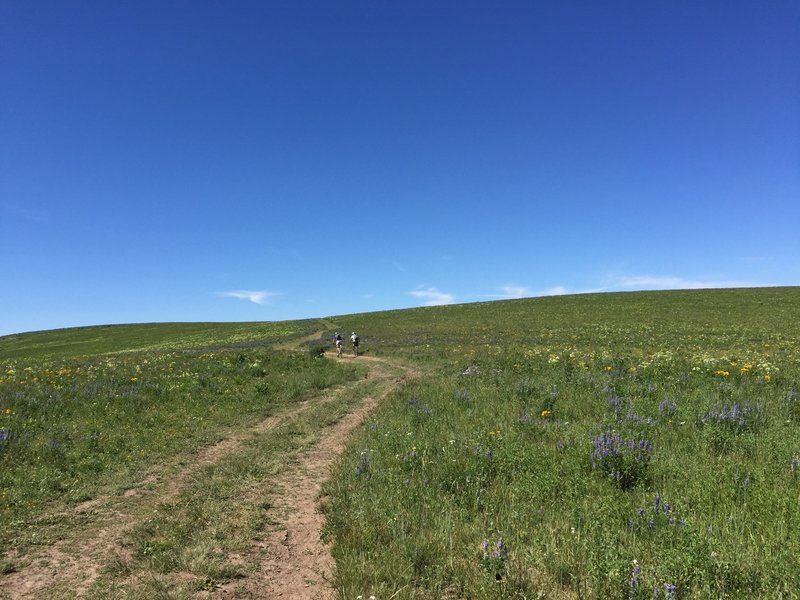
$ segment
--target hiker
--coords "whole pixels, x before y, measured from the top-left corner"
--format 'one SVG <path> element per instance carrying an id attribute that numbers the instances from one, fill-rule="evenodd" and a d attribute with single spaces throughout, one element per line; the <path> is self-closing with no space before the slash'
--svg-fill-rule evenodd
<path id="1" fill-rule="evenodd" d="M 357 332 L 352 332 L 350 339 L 353 345 L 353 351 L 354 357 L 358 357 L 359 336 L 355 333 Z"/>
<path id="2" fill-rule="evenodd" d="M 336 348 L 337 357 L 340 358 L 342 357 L 342 345 L 343 339 L 341 335 L 337 332 L 336 331 L 334 338 L 334 340 Z"/>

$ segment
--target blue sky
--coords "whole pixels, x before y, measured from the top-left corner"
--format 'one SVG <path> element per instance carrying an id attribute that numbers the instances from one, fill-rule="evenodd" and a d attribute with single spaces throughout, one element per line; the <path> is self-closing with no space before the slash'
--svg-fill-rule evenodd
<path id="1" fill-rule="evenodd" d="M 796 2 L 586 2 L 190 1 L 82 2 L 3 0 L 0 11 L 0 334 L 82 325 L 131 322 L 280 320 L 437 304 L 554 294 L 645 289 L 800 285 L 800 5 Z"/>

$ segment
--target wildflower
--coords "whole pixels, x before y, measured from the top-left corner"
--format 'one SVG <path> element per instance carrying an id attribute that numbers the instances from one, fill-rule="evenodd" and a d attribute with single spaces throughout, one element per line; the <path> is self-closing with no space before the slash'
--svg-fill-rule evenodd
<path id="1" fill-rule="evenodd" d="M 371 458 L 366 449 L 360 453 L 358 462 L 356 466 L 355 471 L 358 476 L 369 473 L 369 469 L 371 461 Z"/>
<path id="2" fill-rule="evenodd" d="M 639 583 L 640 567 L 637 560 L 633 560 L 633 572 L 631 577 L 629 581 L 630 592 L 630 596 L 632 598 Z"/>
<path id="3" fill-rule="evenodd" d="M 548 409 L 545 409 L 541 411 L 541 415 L 539 415 L 543 418 L 548 418 L 552 415 L 552 411 Z"/>
<path id="4" fill-rule="evenodd" d="M 8 408 L 4 411 L 6 415 L 11 415 L 12 413 L 12 409 Z"/>
<path id="5" fill-rule="evenodd" d="M 496 549 L 493 552 L 493 558 L 497 559 L 502 557 L 506 555 L 506 550 L 503 542 L 502 537 L 498 538 Z"/>
<path id="6" fill-rule="evenodd" d="M 665 584 L 665 591 L 667 598 L 674 597 L 674 596 L 676 592 L 676 586 L 673 584 Z"/>

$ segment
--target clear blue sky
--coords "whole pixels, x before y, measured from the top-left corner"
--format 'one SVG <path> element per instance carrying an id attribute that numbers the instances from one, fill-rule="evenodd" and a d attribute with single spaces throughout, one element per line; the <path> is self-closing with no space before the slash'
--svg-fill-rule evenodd
<path id="1" fill-rule="evenodd" d="M 800 3 L 794 0 L 640 2 L 308 1 L 65 1 L 2 0 L 0 12 L 0 333 L 122 322 L 281 320 L 426 305 L 562 293 L 642 289 L 800 285 Z"/>

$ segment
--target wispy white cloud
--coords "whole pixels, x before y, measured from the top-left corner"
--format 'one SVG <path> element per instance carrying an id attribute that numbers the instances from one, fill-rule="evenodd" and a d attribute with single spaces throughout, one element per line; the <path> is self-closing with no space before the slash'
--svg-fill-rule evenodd
<path id="1" fill-rule="evenodd" d="M 522 298 L 527 297 L 532 295 L 531 291 L 527 287 L 514 285 L 508 285 L 501 287 L 502 294 L 499 295 L 499 297 L 510 299 Z"/>
<path id="2" fill-rule="evenodd" d="M 277 294 L 267 291 L 234 290 L 235 291 L 220 292 L 219 296 L 234 298 L 242 300 L 246 300 L 261 305 L 266 304 L 269 299 Z"/>
<path id="3" fill-rule="evenodd" d="M 563 295 L 570 293 L 564 286 L 556 286 L 542 290 L 533 290 L 525 286 L 511 285 L 507 285 L 500 288 L 502 293 L 485 295 L 481 297 L 501 299 L 516 299 L 532 297 Z"/>
<path id="4" fill-rule="evenodd" d="M 538 296 L 548 296 L 565 295 L 571 293 L 565 287 L 561 286 L 555 286 L 542 291 L 536 294 Z"/>
<path id="5" fill-rule="evenodd" d="M 422 288 L 408 292 L 409 295 L 424 301 L 422 305 L 429 306 L 433 306 L 451 304 L 455 301 L 455 296 L 449 293 L 440 292 L 438 289 L 431 287 L 427 288 Z"/>
<path id="6" fill-rule="evenodd" d="M 758 285 L 752 282 L 733 280 L 691 279 L 678 276 L 664 275 L 624 275 L 606 279 L 606 289 L 640 290 L 647 289 L 696 289 L 719 288 L 754 287 Z"/>

